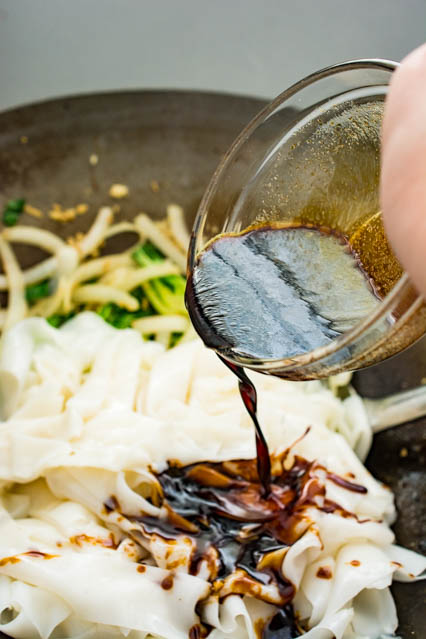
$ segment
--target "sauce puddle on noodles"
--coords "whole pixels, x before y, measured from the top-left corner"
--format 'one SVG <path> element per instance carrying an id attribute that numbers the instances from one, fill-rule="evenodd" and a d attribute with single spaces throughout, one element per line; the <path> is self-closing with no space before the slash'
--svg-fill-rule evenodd
<path id="1" fill-rule="evenodd" d="M 325 497 L 325 477 L 350 491 L 366 493 L 366 488 L 329 472 L 316 461 L 310 462 L 294 454 L 291 460 L 288 451 L 272 459 L 271 485 L 266 495 L 259 479 L 256 460 L 241 460 L 218 463 L 205 462 L 186 466 L 172 465 L 157 476 L 163 492 L 163 506 L 168 515 L 163 519 L 147 516 L 127 518 L 141 525 L 146 537 L 158 536 L 173 546 L 178 538 L 189 537 L 195 543 L 189 561 L 186 557 L 189 574 L 205 576 L 206 568 L 212 585 L 211 592 L 222 598 L 231 594 L 248 595 L 280 607 L 279 611 L 262 630 L 263 639 L 288 639 L 299 636 L 300 632 L 290 604 L 295 594 L 295 587 L 283 577 L 281 566 L 288 548 L 299 539 L 310 526 L 311 520 L 306 510 L 313 507 L 326 513 L 336 512 L 343 517 L 356 517 Z M 108 506 L 117 506 L 115 501 Z"/>

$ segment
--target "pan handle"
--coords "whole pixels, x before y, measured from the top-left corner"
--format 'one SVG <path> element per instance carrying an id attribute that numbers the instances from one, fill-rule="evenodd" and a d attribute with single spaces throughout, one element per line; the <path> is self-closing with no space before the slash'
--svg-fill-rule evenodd
<path id="1" fill-rule="evenodd" d="M 417 419 L 426 415 L 426 385 L 409 390 L 397 393 L 382 398 L 374 399 L 364 399 L 364 404 L 366 408 L 370 424 L 374 433 Z"/>

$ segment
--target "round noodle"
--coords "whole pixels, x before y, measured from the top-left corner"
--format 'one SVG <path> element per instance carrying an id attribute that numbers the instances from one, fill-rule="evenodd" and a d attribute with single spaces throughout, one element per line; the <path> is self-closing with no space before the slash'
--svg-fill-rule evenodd
<path id="1" fill-rule="evenodd" d="M 142 213 L 135 218 L 135 224 L 139 231 L 145 235 L 150 241 L 156 245 L 165 256 L 170 258 L 179 268 L 182 273 L 186 273 L 186 254 L 179 250 L 176 246 L 158 227 L 146 214 Z"/>
<path id="2" fill-rule="evenodd" d="M 144 335 L 166 332 L 168 333 L 177 332 L 185 332 L 187 329 L 189 324 L 188 319 L 180 315 L 164 315 L 160 316 L 157 316 L 142 318 L 133 322 L 132 327 Z"/>
<path id="3" fill-rule="evenodd" d="M 2 235 L 3 239 L 12 242 L 16 242 L 25 243 L 37 246 L 51 253 L 57 253 L 66 244 L 57 235 L 47 230 L 34 227 L 18 225 L 14 227 L 6 228 L 2 231 Z"/>
<path id="4" fill-rule="evenodd" d="M 33 266 L 24 271 L 23 272 L 23 276 L 25 285 L 29 285 L 52 276 L 57 270 L 58 264 L 56 256 L 53 256 Z M 0 275 L 0 290 L 8 290 L 7 278 L 3 275 Z"/>
<path id="5" fill-rule="evenodd" d="M 186 253 L 189 247 L 190 238 L 185 221 L 183 208 L 181 206 L 174 204 L 169 204 L 167 207 L 167 218 L 171 232 L 181 249 Z"/>
<path id="6" fill-rule="evenodd" d="M 113 210 L 109 207 L 101 207 L 99 210 L 94 222 L 89 230 L 82 240 L 76 245 L 81 257 L 84 257 L 94 252 L 103 242 L 109 226 L 113 219 Z"/>
<path id="7" fill-rule="evenodd" d="M 22 271 L 16 258 L 14 253 L 8 243 L 0 236 L 0 253 L 4 269 L 8 284 L 9 296 L 8 307 L 4 318 L 3 325 L 4 330 L 8 329 L 25 317 L 27 310 L 27 306 L 25 298 L 25 286 Z"/>
<path id="8" fill-rule="evenodd" d="M 102 284 L 89 284 L 78 287 L 73 291 L 72 296 L 73 301 L 77 304 L 105 304 L 111 302 L 123 307 L 130 311 L 136 311 L 140 305 L 134 297 L 127 293 L 116 288 Z"/>
<path id="9" fill-rule="evenodd" d="M 125 291 L 130 291 L 140 285 L 149 281 L 150 280 L 179 273 L 179 269 L 171 262 L 167 260 L 157 264 L 153 264 L 142 268 L 130 268 L 118 270 L 118 269 L 107 275 L 104 279 L 105 283 L 109 283 Z"/>
<path id="10" fill-rule="evenodd" d="M 131 260 L 130 255 L 126 254 L 110 255 L 92 260 L 79 266 L 69 278 L 66 285 L 66 290 L 64 294 L 63 304 L 64 312 L 69 312 L 73 306 L 71 302 L 73 289 L 81 283 L 90 279 L 103 276 L 111 270 L 119 266 L 127 265 L 131 264 Z"/>

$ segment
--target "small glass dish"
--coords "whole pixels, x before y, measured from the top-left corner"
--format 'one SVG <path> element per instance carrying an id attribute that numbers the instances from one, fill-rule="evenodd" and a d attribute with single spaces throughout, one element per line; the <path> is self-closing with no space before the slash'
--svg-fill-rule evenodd
<path id="1" fill-rule="evenodd" d="M 229 349 L 218 353 L 229 362 L 265 373 L 298 380 L 319 378 L 372 365 L 397 353 L 410 345 L 426 332 L 426 306 L 395 258 L 386 241 L 381 220 L 378 191 L 380 172 L 380 133 L 384 102 L 396 63 L 383 60 L 358 60 L 329 67 L 307 77 L 284 92 L 260 112 L 242 132 L 222 160 L 205 193 L 193 228 L 188 261 L 188 275 L 192 272 L 200 253 L 215 236 L 224 233 L 239 233 L 258 224 L 295 223 L 329 227 L 345 235 L 360 255 L 369 272 L 381 285 L 383 298 L 376 310 L 347 331 L 324 346 L 285 359 L 257 359 Z"/>

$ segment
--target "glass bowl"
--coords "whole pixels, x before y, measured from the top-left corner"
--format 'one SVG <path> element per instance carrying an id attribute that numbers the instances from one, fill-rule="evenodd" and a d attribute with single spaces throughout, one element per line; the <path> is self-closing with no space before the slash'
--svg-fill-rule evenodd
<path id="1" fill-rule="evenodd" d="M 330 228 L 347 237 L 383 294 L 381 302 L 372 314 L 363 318 L 349 330 L 323 346 L 284 359 L 259 359 L 229 348 L 216 351 L 230 363 L 290 379 L 312 379 L 366 367 L 392 356 L 410 345 L 426 332 L 426 307 L 387 244 L 381 218 L 379 198 L 380 158 L 380 135 L 385 97 L 396 63 L 383 60 L 357 60 L 329 67 L 309 76 L 285 91 L 259 113 L 242 132 L 221 161 L 203 197 L 193 229 L 188 260 L 188 276 L 192 271 L 199 255 L 212 239 L 223 233 L 239 233 L 254 226 L 298 223 Z M 194 326 L 203 338 L 202 327 L 189 307 Z"/>

